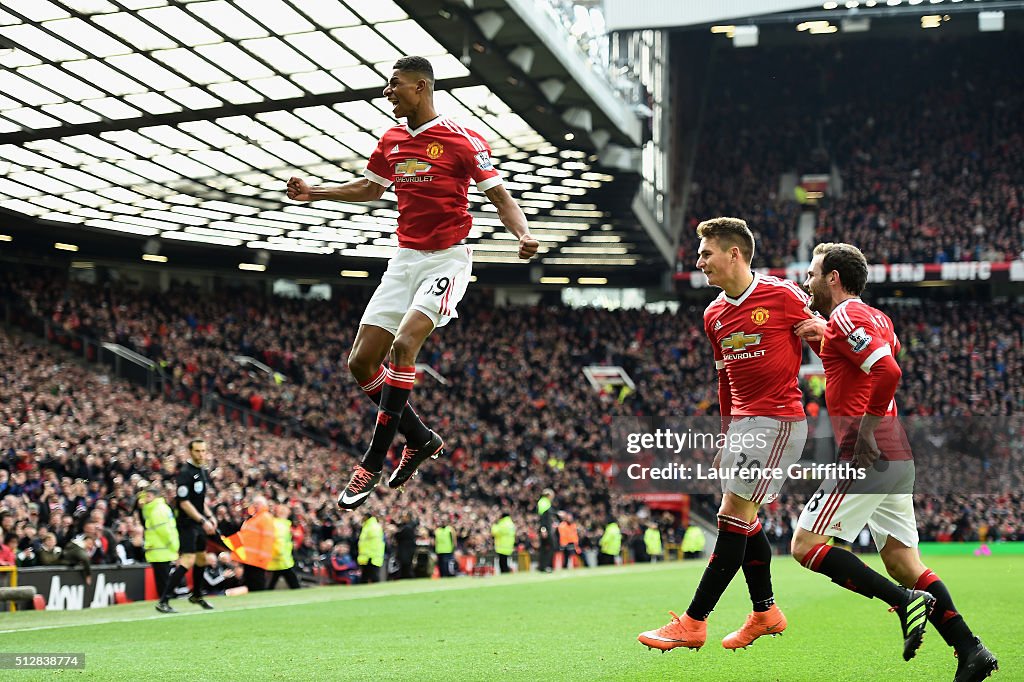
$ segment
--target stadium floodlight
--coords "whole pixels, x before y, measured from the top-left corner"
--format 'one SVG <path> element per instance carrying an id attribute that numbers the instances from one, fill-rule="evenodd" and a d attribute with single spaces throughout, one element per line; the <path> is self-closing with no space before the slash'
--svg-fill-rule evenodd
<path id="1" fill-rule="evenodd" d="M 1005 15 L 1003 11 L 982 11 L 978 13 L 978 23 L 979 31 L 984 32 L 998 32 L 1004 30 L 1005 20 Z"/>
<path id="2" fill-rule="evenodd" d="M 759 39 L 759 28 L 756 26 L 737 26 L 734 31 L 733 38 L 733 44 L 735 48 L 750 47 L 757 47 Z"/>

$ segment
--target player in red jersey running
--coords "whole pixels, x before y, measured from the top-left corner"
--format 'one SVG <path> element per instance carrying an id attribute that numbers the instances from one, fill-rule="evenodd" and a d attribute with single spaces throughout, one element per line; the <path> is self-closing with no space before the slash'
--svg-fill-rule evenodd
<path id="1" fill-rule="evenodd" d="M 424 425 L 408 401 L 414 383 L 416 355 L 431 332 L 459 315 L 456 309 L 468 286 L 473 258 L 469 247 L 463 243 L 472 225 L 466 192 L 472 180 L 494 205 L 502 224 L 519 240 L 518 256 L 525 260 L 535 255 L 540 244 L 529 234 L 525 215 L 505 187 L 492 163 L 488 145 L 479 134 L 437 114 L 433 101 L 434 78 L 431 63 L 422 57 L 399 58 L 383 94 L 393 106 L 393 115 L 407 121 L 386 131 L 368 161 L 363 178 L 333 187 L 312 186 L 293 176 L 287 183 L 287 197 L 299 201 L 329 200 L 359 202 L 376 200 L 394 183 L 398 206 L 398 248 L 364 313 L 348 361 L 349 369 L 367 395 L 379 405 L 376 425 L 370 446 L 337 501 L 344 510 L 360 507 L 381 480 L 384 460 L 398 431 L 407 441 L 399 464 L 387 482 L 392 489 L 402 486 L 425 459 L 443 453 L 443 439 Z M 382 366 L 390 352 L 390 367 Z"/>
<path id="2" fill-rule="evenodd" d="M 895 358 L 901 348 L 890 317 L 859 299 L 866 284 L 868 269 L 864 255 L 854 245 L 829 243 L 816 246 L 805 284 L 811 295 L 811 308 L 828 318 L 807 320 L 797 325 L 797 333 L 812 343 L 819 343 L 826 380 L 826 403 L 840 447 L 839 461 L 854 462 L 866 471 L 863 479 L 850 478 L 825 481 L 804 507 L 792 543 L 792 554 L 804 567 L 823 574 L 849 590 L 886 601 L 900 617 L 904 638 L 904 660 L 911 660 L 920 645 L 928 618 L 959 658 L 954 682 L 985 679 L 997 666 L 997 660 L 972 632 L 954 606 L 946 585 L 921 562 L 913 500 L 914 465 L 910 448 L 897 416 L 895 392 L 902 374 Z M 867 524 L 887 571 L 901 586 L 888 581 L 847 550 L 827 544 L 831 537 L 852 542 Z M 885 465 L 874 466 L 880 458 Z"/>
<path id="3" fill-rule="evenodd" d="M 718 516 L 719 534 L 711 558 L 689 607 L 681 618 L 672 612 L 672 621 L 660 629 L 644 632 L 637 639 L 649 647 L 668 650 L 679 646 L 698 649 L 706 642 L 706 619 L 741 566 L 754 608 L 742 627 L 721 640 L 726 649 L 746 648 L 760 636 L 781 634 L 788 622 L 774 601 L 770 572 L 771 546 L 756 514 L 761 504 L 775 500 L 783 484 L 785 471 L 802 456 L 807 431 L 798 378 L 802 357 L 802 342 L 793 327 L 810 316 L 807 295 L 793 282 L 751 272 L 750 266 L 754 250 L 754 238 L 743 219 L 718 218 L 700 223 L 696 232 L 701 239 L 697 266 L 708 278 L 708 283 L 723 290 L 704 312 L 704 328 L 713 348 L 718 375 L 722 428 L 730 443 L 742 443 L 742 447 L 725 447 L 717 453 L 715 466 L 733 474 L 723 481 L 723 497 Z"/>

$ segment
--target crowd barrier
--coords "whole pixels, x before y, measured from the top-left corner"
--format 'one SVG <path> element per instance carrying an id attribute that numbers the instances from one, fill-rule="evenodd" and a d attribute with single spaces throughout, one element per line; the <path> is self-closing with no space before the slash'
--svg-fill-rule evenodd
<path id="1" fill-rule="evenodd" d="M 97 565 L 92 567 L 91 581 L 87 583 L 82 570 L 60 566 L 19 568 L 17 574 L 17 585 L 34 587 L 38 596 L 36 602 L 49 610 L 79 610 L 87 608 L 102 608 L 128 601 L 146 600 L 148 594 L 155 595 L 153 584 L 152 571 L 148 564 L 136 564 L 127 566 L 109 565 Z M 23 605 L 18 608 L 29 608 L 35 605 Z"/>

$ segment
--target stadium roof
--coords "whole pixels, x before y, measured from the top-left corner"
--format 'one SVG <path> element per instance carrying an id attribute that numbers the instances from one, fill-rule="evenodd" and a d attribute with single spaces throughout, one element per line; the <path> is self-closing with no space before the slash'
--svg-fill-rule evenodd
<path id="1" fill-rule="evenodd" d="M 131 244 L 171 250 L 188 246 L 191 254 L 234 246 L 239 261 L 253 261 L 256 253 L 333 257 L 330 262 L 381 261 L 393 252 L 396 210 L 390 191 L 381 202 L 296 204 L 283 198 L 284 180 L 295 174 L 334 184 L 359 176 L 381 132 L 395 123 L 380 92 L 396 58 L 410 52 L 431 58 L 438 79 L 437 108 L 487 137 L 507 184 L 531 219 L 531 232 L 541 239 L 544 265 L 616 269 L 655 260 L 653 246 L 627 215 L 606 206 L 628 204 L 634 184 L 594 167 L 593 150 L 546 138 L 392 0 L 0 0 L 0 208 L 27 217 L 59 238 L 105 235 L 109 244 Z M 478 213 L 471 238 L 479 265 L 515 262 L 515 246 L 484 195 L 473 188 L 470 208 Z"/>

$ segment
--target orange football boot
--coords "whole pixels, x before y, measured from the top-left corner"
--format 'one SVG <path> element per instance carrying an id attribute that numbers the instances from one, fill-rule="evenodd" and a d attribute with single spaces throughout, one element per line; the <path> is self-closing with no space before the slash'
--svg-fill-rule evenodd
<path id="1" fill-rule="evenodd" d="M 667 651 L 677 647 L 685 647 L 699 651 L 706 641 L 706 621 L 697 621 L 685 614 L 681 617 L 670 611 L 672 619 L 668 624 L 658 629 L 644 632 L 638 636 L 638 641 L 649 647 Z"/>
<path id="2" fill-rule="evenodd" d="M 775 636 L 781 634 L 787 627 L 786 618 L 778 606 L 773 604 L 769 610 L 764 612 L 753 612 L 749 614 L 744 625 L 740 629 L 729 634 L 722 641 L 722 647 L 732 650 L 749 647 L 758 638 L 766 635 Z"/>

